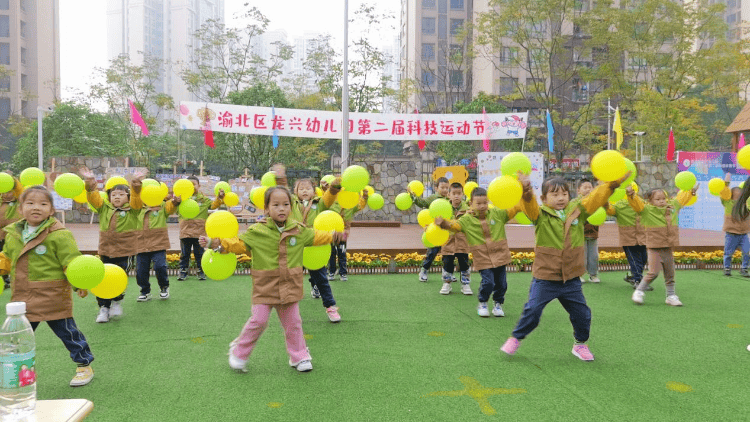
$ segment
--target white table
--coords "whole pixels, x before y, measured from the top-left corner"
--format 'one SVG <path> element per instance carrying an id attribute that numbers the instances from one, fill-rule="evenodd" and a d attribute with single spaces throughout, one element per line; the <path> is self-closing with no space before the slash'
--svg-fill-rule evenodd
<path id="1" fill-rule="evenodd" d="M 63 400 L 38 400 L 36 403 L 35 418 L 36 422 L 71 422 L 82 421 L 93 409 L 93 403 L 85 399 L 67 399 Z"/>

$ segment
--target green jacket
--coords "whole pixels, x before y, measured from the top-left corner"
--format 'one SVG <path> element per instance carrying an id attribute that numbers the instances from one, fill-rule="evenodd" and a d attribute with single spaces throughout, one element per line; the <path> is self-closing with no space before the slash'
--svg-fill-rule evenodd
<path id="1" fill-rule="evenodd" d="M 139 191 L 131 186 L 129 203 L 118 209 L 108 201 L 103 200 L 98 191 L 86 192 L 89 205 L 98 213 L 100 229 L 98 255 L 114 258 L 135 255 L 138 251 L 138 238 L 141 225 L 139 217 L 143 204 L 140 198 Z"/>
<path id="2" fill-rule="evenodd" d="M 14 186 L 13 190 L 4 194 L 0 195 L 0 243 L 4 240 L 6 233 L 1 229 L 4 227 L 21 219 L 22 217 L 19 210 L 19 203 L 18 199 L 23 191 L 23 187 L 18 179 L 14 178 Z"/>
<path id="3" fill-rule="evenodd" d="M 641 223 L 641 217 L 629 204 L 627 199 L 622 199 L 616 203 L 607 207 L 607 214 L 615 217 L 618 227 L 620 247 L 631 246 L 645 245 L 646 239 L 645 229 Z"/>
<path id="4" fill-rule="evenodd" d="M 12 281 L 12 294 L 11 301 L 22 301 L 27 303 L 27 318 L 33 322 L 72 318 L 72 288 L 65 275 L 65 269 L 73 259 L 81 255 L 73 236 L 56 218 L 51 217 L 41 224 L 37 236 L 24 243 L 22 233 L 27 220 L 21 220 L 4 228 L 7 235 L 3 251 L 0 255 L 0 270 L 9 268 Z"/>
<path id="5" fill-rule="evenodd" d="M 422 198 L 421 196 L 417 196 L 413 194 L 411 194 L 412 199 L 414 204 L 421 208 L 428 208 L 432 202 L 440 198 L 444 199 L 448 199 L 440 194 L 435 193 L 426 198 Z"/>
<path id="6" fill-rule="evenodd" d="M 176 208 L 171 200 L 164 203 L 157 207 L 151 207 L 142 209 L 139 214 L 139 226 L 138 253 L 153 252 L 170 249 L 170 244 L 167 226 L 167 222 L 168 216 L 174 212 Z"/>
<path id="7" fill-rule="evenodd" d="M 481 270 L 505 266 L 511 262 L 511 257 L 506 236 L 505 224 L 514 217 L 518 210 L 517 208 L 509 210 L 493 208 L 488 210 L 485 218 L 481 220 L 469 212 L 463 215 L 457 220 L 457 225 L 452 226 L 453 231 L 457 228 L 465 235 L 468 243 L 469 249 L 473 256 L 475 270 Z"/>
<path id="8" fill-rule="evenodd" d="M 217 208 L 224 202 L 217 197 L 213 202 L 207 197 L 198 191 L 191 199 L 195 200 L 199 206 L 199 212 L 197 216 L 191 219 L 185 219 L 179 215 L 180 239 L 189 238 L 197 238 L 206 235 L 205 228 L 205 223 L 208 217 L 208 210 Z"/>
<path id="9" fill-rule="evenodd" d="M 668 205 L 664 207 L 657 207 L 649 203 L 645 203 L 640 197 L 636 196 L 628 197 L 629 204 L 641 217 L 641 223 L 644 227 L 646 234 L 646 246 L 649 248 L 668 248 L 679 245 L 679 231 L 678 220 L 679 210 L 692 199 L 693 195 L 691 191 L 681 191 L 676 197 L 667 201 Z"/>
<path id="10" fill-rule="evenodd" d="M 336 195 L 331 194 L 327 189 L 321 197 L 316 197 L 308 201 L 307 207 L 296 195 L 292 195 L 292 202 L 291 219 L 299 222 L 308 227 L 312 227 L 315 219 L 320 213 L 331 208 L 335 203 Z M 330 206 L 325 205 L 330 203 Z"/>

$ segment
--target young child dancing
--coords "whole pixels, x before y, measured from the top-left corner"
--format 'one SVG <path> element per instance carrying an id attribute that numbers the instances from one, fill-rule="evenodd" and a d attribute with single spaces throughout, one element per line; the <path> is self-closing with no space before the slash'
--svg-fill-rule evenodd
<path id="1" fill-rule="evenodd" d="M 622 199 L 614 204 L 608 205 L 607 214 L 615 217 L 618 227 L 619 241 L 620 245 L 624 251 L 631 270 L 629 275 L 625 276 L 625 281 L 631 284 L 634 290 L 638 286 L 643 277 L 643 270 L 647 261 L 646 237 L 645 230 L 642 225 L 640 215 L 636 213 L 630 205 L 627 199 Z M 646 290 L 653 290 L 653 287 L 649 286 Z"/>
<path id="2" fill-rule="evenodd" d="M 727 173 L 725 179 L 725 187 L 719 194 L 722 204 L 725 208 L 723 230 L 725 234 L 724 263 L 724 276 L 731 276 L 731 263 L 734 252 L 738 247 L 742 252 L 742 261 L 740 275 L 744 277 L 750 277 L 748 270 L 748 265 L 750 261 L 750 242 L 747 235 L 750 230 L 750 219 L 735 219 L 731 213 L 743 190 L 738 187 L 728 188 L 731 181 L 731 174 Z"/>
<path id="3" fill-rule="evenodd" d="M 145 173 L 135 174 L 129 186 L 122 184 L 113 186 L 107 191 L 108 202 L 104 201 L 97 190 L 97 183 L 92 172 L 84 167 L 80 173 L 84 177 L 88 203 L 98 213 L 100 230 L 98 252 L 101 259 L 104 263 L 111 263 L 121 267 L 127 274 L 128 270 L 128 258 L 137 254 L 138 250 L 139 222 L 139 215 L 143 204 L 140 198 L 141 181 Z M 125 292 L 116 297 L 111 299 L 96 298 L 100 309 L 95 322 L 102 323 L 108 323 L 111 317 L 121 317 L 123 313 L 122 302 Z"/>
<path id="4" fill-rule="evenodd" d="M 629 176 L 629 172 L 622 179 L 600 185 L 587 196 L 570 201 L 570 192 L 566 181 L 561 178 L 547 179 L 542 186 L 542 207 L 539 207 L 535 195 L 525 193 L 521 205 L 524 212 L 535 225 L 535 260 L 532 268 L 533 276 L 530 288 L 528 301 L 525 305 L 520 318 L 511 336 L 501 347 L 501 351 L 509 355 L 516 354 L 520 341 L 527 337 L 538 325 L 543 311 L 547 304 L 556 298 L 569 314 L 573 326 L 574 344 L 572 352 L 578 358 L 585 361 L 593 361 L 594 357 L 586 343 L 589 339 L 591 319 L 591 312 L 584 297 L 580 278 L 586 271 L 584 257 L 584 221 L 601 206 L 605 205 L 614 190 Z M 522 176 L 518 179 L 523 183 L 525 192 L 530 184 L 528 177 Z"/>
<path id="5" fill-rule="evenodd" d="M 247 361 L 259 338 L 266 328 L 271 310 L 276 309 L 285 333 L 287 351 L 290 357 L 289 364 L 301 372 L 312 371 L 311 358 L 303 335 L 302 322 L 299 311 L 299 302 L 303 296 L 303 270 L 302 263 L 304 247 L 324 245 L 345 239 L 343 233 L 317 231 L 291 219 L 293 199 L 287 188 L 277 186 L 267 189 L 264 199 L 265 209 L 268 220 L 264 223 L 255 223 L 236 239 L 209 239 L 204 236 L 200 238 L 201 246 L 209 245 L 223 253 L 248 254 L 252 251 L 252 315 L 243 328 L 239 337 L 229 347 L 229 366 L 234 370 L 246 372 Z"/>
<path id="6" fill-rule="evenodd" d="M 674 266 L 673 247 L 679 245 L 679 237 L 678 216 L 679 210 L 691 200 L 698 188 L 698 184 L 690 191 L 682 191 L 673 199 L 669 199 L 664 189 L 652 189 L 645 195 L 648 203 L 644 203 L 635 193 L 631 186 L 626 188 L 629 204 L 639 214 L 646 233 L 646 241 L 648 260 L 648 273 L 641 281 L 632 295 L 632 301 L 640 305 L 644 303 L 645 291 L 650 284 L 659 274 L 661 265 L 664 270 L 666 293 L 666 304 L 672 306 L 682 306 L 683 304 L 675 293 Z"/>
<path id="7" fill-rule="evenodd" d="M 469 247 L 466 236 L 462 231 L 451 233 L 451 235 L 448 240 L 440 249 L 443 256 L 443 285 L 439 293 L 445 295 L 450 294 L 452 290 L 451 284 L 454 280 L 453 275 L 455 268 L 455 261 L 457 258 L 461 277 L 461 292 L 466 295 L 473 295 L 470 285 L 470 280 Z M 460 219 L 469 209 L 463 199 L 464 197 L 463 186 L 458 182 L 451 184 L 449 195 L 449 199 L 453 208 L 453 219 Z"/>
<path id="8" fill-rule="evenodd" d="M 172 198 L 157 206 L 142 209 L 139 215 L 140 228 L 138 235 L 139 252 L 136 257 L 136 281 L 140 288 L 140 294 L 137 299 L 138 302 L 145 302 L 151 299 L 150 269 L 152 263 L 160 290 L 160 299 L 165 300 L 170 297 L 169 288 L 169 280 L 167 271 L 166 252 L 170 247 L 170 243 L 167 225 L 168 216 L 175 212 L 180 203 L 180 199 Z"/>
<path id="9" fill-rule="evenodd" d="M 6 233 L 1 229 L 21 219 L 22 217 L 19 211 L 19 203 L 18 199 L 23 191 L 24 188 L 20 181 L 14 177 L 14 186 L 12 190 L 0 195 L 0 250 L 2 250 Z M 4 289 L 10 288 L 10 279 L 8 275 L 3 275 Z"/>
<path id="10" fill-rule="evenodd" d="M 338 262 L 338 273 L 341 281 L 347 281 L 347 256 L 346 241 L 337 244 L 331 243 L 331 255 L 328 266 L 328 282 L 333 281 L 337 271 L 337 260 Z M 345 234 L 348 239 L 351 229 L 351 223 L 355 214 L 366 207 L 369 194 L 368 190 L 363 190 L 358 205 L 352 208 L 345 209 L 337 202 L 332 205 L 330 210 L 340 214 L 345 224 Z"/>
<path id="11" fill-rule="evenodd" d="M 414 204 L 421 208 L 428 208 L 433 201 L 440 198 L 446 199 L 449 193 L 450 183 L 448 179 L 444 177 L 439 177 L 435 183 L 436 189 L 436 193 L 426 198 L 417 197 L 408 187 L 407 191 L 411 196 Z M 419 281 L 424 282 L 428 282 L 428 272 L 432 264 L 438 253 L 440 253 L 441 248 L 439 247 L 428 248 L 422 264 L 422 268 L 419 273 Z M 445 272 L 442 276 L 445 277 Z"/>
<path id="12" fill-rule="evenodd" d="M 598 242 L 599 226 L 591 224 L 587 221 L 584 221 L 584 241 L 585 245 L 584 252 L 584 257 L 586 264 L 586 269 L 589 276 L 588 281 L 592 283 L 600 283 L 598 276 Z M 582 179 L 579 183 L 577 193 L 578 197 L 582 198 L 586 196 L 593 190 L 593 183 L 587 179 Z M 581 281 L 587 281 L 583 279 Z"/>
<path id="13" fill-rule="evenodd" d="M 54 216 L 55 212 L 53 198 L 49 191 L 42 186 L 30 186 L 19 197 L 20 209 L 23 219 L 4 228 L 6 239 L 0 258 L 0 274 L 9 274 L 13 280 L 11 302 L 26 302 L 26 315 L 35 331 L 41 321 L 45 321 L 67 348 L 73 361 L 77 364 L 76 374 L 69 384 L 73 387 L 86 385 L 93 379 L 94 373 L 91 367 L 94 357 L 85 337 L 78 328 L 73 317 L 72 290 L 76 290 L 79 297 L 86 297 L 89 291 L 74 289 L 68 282 L 66 276 L 66 268 L 73 259 L 81 255 L 72 233 L 61 224 Z"/>
<path id="14" fill-rule="evenodd" d="M 197 239 L 201 236 L 206 235 L 205 225 L 209 209 L 217 209 L 222 205 L 224 196 L 224 191 L 220 190 L 218 196 L 213 202 L 199 191 L 200 185 L 199 179 L 195 176 L 190 176 L 186 179 L 191 181 L 194 187 L 194 193 L 192 197 L 199 205 L 199 214 L 195 217 L 190 219 L 186 219 L 179 215 L 181 252 L 180 263 L 180 271 L 177 280 L 182 282 L 187 278 L 190 261 L 191 248 L 196 262 L 196 274 L 199 280 L 207 280 L 201 266 L 201 261 L 204 250 L 199 244 Z M 190 198 L 178 198 L 182 201 Z"/>

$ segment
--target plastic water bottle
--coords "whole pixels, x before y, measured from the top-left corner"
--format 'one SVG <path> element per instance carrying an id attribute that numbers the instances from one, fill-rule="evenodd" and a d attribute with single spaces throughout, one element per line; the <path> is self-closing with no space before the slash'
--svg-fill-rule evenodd
<path id="1" fill-rule="evenodd" d="M 32 415 L 35 409 L 36 397 L 35 336 L 30 323 L 26 317 L 26 302 L 11 302 L 6 305 L 7 318 L 0 329 L 0 364 L 2 368 L 0 383 L 0 420 L 5 421 L 19 420 Z"/>

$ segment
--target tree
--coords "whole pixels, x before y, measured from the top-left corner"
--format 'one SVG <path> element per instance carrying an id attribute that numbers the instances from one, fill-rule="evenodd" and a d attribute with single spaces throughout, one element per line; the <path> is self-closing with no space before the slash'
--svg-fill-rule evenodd
<path id="1" fill-rule="evenodd" d="M 128 129 L 118 119 L 113 119 L 108 115 L 93 111 L 86 105 L 71 103 L 59 103 L 54 111 L 43 120 L 44 147 L 43 151 L 44 157 L 65 156 L 118 156 L 127 155 L 129 151 L 127 144 L 122 142 L 128 135 Z M 33 121 L 31 131 L 18 141 L 17 150 L 13 158 L 13 170 L 18 171 L 37 165 L 38 150 L 37 143 L 37 123 Z"/>

